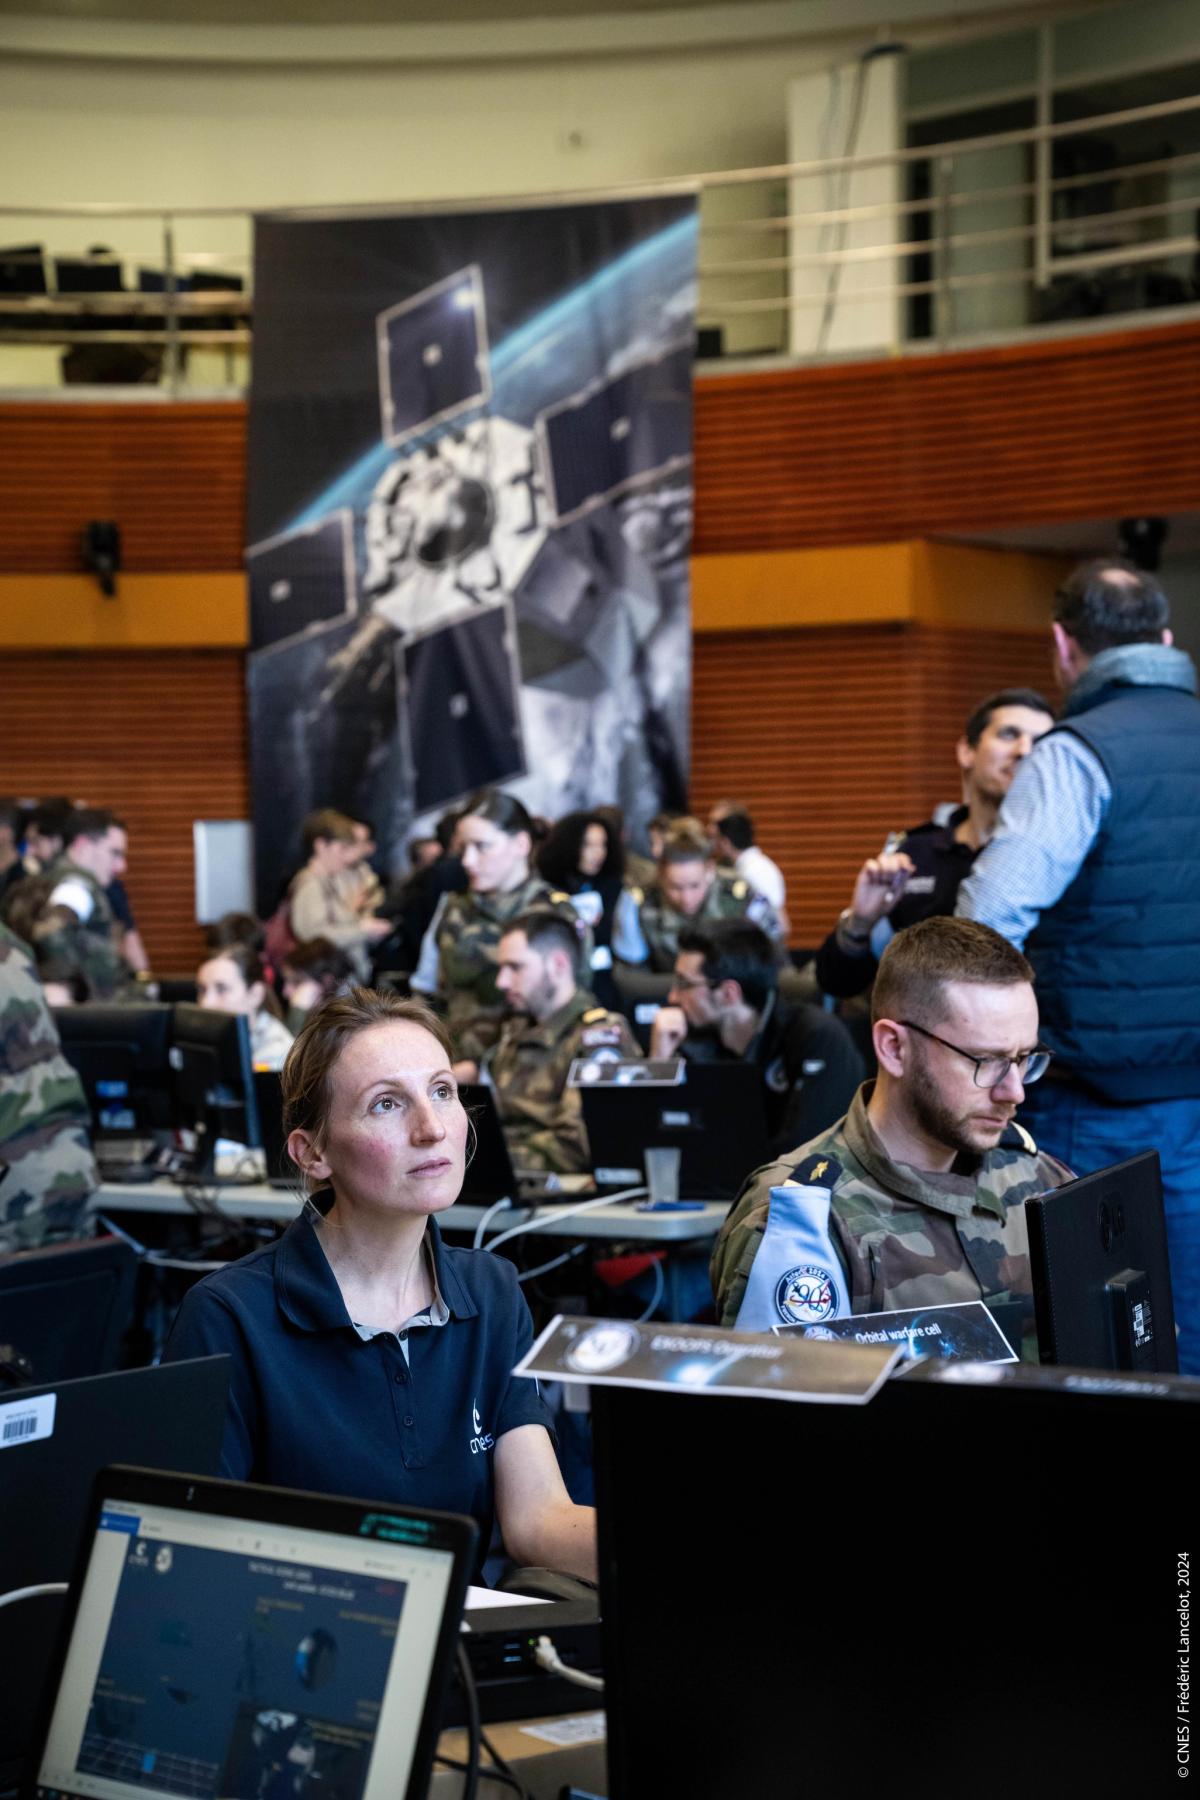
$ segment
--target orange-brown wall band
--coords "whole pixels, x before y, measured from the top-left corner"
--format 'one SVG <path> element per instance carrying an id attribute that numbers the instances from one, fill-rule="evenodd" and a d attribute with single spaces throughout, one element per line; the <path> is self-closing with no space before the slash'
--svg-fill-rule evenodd
<path id="1" fill-rule="evenodd" d="M 1005 348 L 699 379 L 695 391 L 696 552 L 701 555 L 902 539 L 1022 523 L 1200 507 L 1200 325 L 1189 324 L 1030 343 Z M 0 404 L 0 572 L 63 573 L 79 567 L 79 535 L 89 519 L 115 519 L 123 531 L 126 567 L 135 572 L 220 571 L 242 566 L 246 409 L 243 402 L 139 403 Z"/>
<path id="2" fill-rule="evenodd" d="M 887 831 L 921 822 L 937 802 L 959 796 L 953 745 L 968 712 L 982 694 L 1006 684 L 1044 684 L 1048 656 L 1043 632 L 963 632 L 912 624 L 706 635 L 694 643 L 692 798 L 698 812 L 723 796 L 745 800 L 755 817 L 761 840 L 787 874 L 794 943 L 815 945 L 845 903 L 858 863 L 878 849 Z M 20 794 L 64 793 L 115 807 L 130 827 L 130 894 L 153 961 L 164 971 L 193 967 L 201 940 L 194 923 L 192 829 L 194 819 L 249 816 L 242 654 L 234 651 L 10 654 L 0 658 L 0 765 L 3 789 Z"/>
<path id="3" fill-rule="evenodd" d="M 118 652 L 77 654 L 4 654 L 0 659 L 0 790 L 22 796 L 62 794 L 114 808 L 128 825 L 130 841 L 128 884 L 134 911 L 154 964 L 163 972 L 194 969 L 202 938 L 195 924 L 192 824 L 195 819 L 249 817 L 243 654 L 233 651 Z"/>

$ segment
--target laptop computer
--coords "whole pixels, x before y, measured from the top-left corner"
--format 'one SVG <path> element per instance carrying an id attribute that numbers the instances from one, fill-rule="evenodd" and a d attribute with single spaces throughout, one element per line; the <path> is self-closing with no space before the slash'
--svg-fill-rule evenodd
<path id="1" fill-rule="evenodd" d="M 419 1800 L 426 1791 L 478 1528 L 471 1519 L 271 1488 L 117 1467 L 102 1470 L 93 1489 L 91 1515 L 72 1586 L 60 1652 L 23 1790 L 28 1799 L 209 1800 L 240 1795 L 261 1800 Z"/>
<path id="2" fill-rule="evenodd" d="M 466 1170 L 461 1200 L 469 1204 L 489 1204 L 506 1197 L 517 1203 L 564 1202 L 592 1192 L 591 1178 L 582 1174 L 552 1175 L 542 1170 L 521 1170 L 515 1167 L 503 1130 L 493 1089 L 485 1083 L 462 1083 L 458 1092 L 475 1130 L 475 1149 Z"/>
<path id="3" fill-rule="evenodd" d="M 224 1428 L 230 1360 L 222 1356 L 0 1391 L 0 1594 L 69 1580 L 87 1518 L 90 1491 L 97 1472 L 118 1458 L 154 1463 L 158 1468 L 216 1473 Z M 52 1661 L 65 1601 L 58 1595 L 36 1594 L 0 1610 L 0 1793 L 15 1787 L 32 1745 L 38 1707 Z"/>
<path id="4" fill-rule="evenodd" d="M 644 1154 L 648 1147 L 678 1147 L 680 1152 L 679 1194 L 686 1199 L 733 1198 L 751 1170 L 770 1160 L 761 1071 L 750 1065 L 685 1062 L 683 1082 L 678 1085 L 602 1084 L 582 1087 L 583 1109 L 597 1187 L 620 1188 L 645 1181 Z"/>

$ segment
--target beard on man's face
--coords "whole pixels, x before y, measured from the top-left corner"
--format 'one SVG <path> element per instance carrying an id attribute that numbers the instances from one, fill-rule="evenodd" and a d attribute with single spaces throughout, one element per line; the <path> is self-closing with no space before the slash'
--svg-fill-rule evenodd
<path id="1" fill-rule="evenodd" d="M 996 1147 L 1006 1125 L 1016 1113 L 1016 1107 L 1010 1103 L 993 1101 L 984 1088 L 972 1088 L 978 1098 L 975 1107 L 963 1113 L 946 1102 L 920 1052 L 905 1085 L 909 1104 L 916 1121 L 924 1133 L 936 1141 L 960 1154 L 979 1155 Z M 991 1120 L 1001 1120 L 1000 1124 L 984 1123 L 978 1116 L 981 1112 Z"/>

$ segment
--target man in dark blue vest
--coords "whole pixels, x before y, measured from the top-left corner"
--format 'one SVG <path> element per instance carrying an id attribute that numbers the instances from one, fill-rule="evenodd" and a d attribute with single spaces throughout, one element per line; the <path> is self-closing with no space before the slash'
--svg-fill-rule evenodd
<path id="1" fill-rule="evenodd" d="M 1018 771 L 1000 812 L 997 830 L 959 891 L 957 913 L 991 925 L 1027 954 L 1035 969 L 1043 1041 L 1056 1055 L 1049 1077 L 1029 1095 L 1023 1118 L 1043 1146 L 1081 1174 L 1152 1147 L 1161 1156 L 1181 1371 L 1200 1376 L 1200 712 L 1195 665 L 1172 643 L 1166 598 L 1154 577 L 1115 558 L 1081 566 L 1059 591 L 1053 628 L 1056 659 L 1067 699 L 1059 726 L 1040 741 Z"/>

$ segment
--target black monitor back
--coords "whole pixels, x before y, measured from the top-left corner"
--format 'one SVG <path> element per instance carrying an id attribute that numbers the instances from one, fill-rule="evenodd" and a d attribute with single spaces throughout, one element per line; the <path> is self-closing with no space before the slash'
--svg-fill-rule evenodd
<path id="1" fill-rule="evenodd" d="M 685 1063 L 685 1080 L 677 1086 L 601 1085 L 581 1088 L 592 1166 L 599 1187 L 621 1187 L 644 1179 L 644 1151 L 651 1147 L 678 1147 L 681 1151 L 679 1189 L 682 1198 L 733 1198 L 750 1172 L 770 1159 L 761 1072 L 749 1063 Z"/>
<path id="2" fill-rule="evenodd" d="M 460 1084 L 460 1098 L 470 1117 L 475 1132 L 475 1150 L 465 1172 L 462 1199 L 470 1203 L 490 1203 L 504 1197 L 517 1201 L 517 1183 L 514 1168 L 503 1132 L 492 1089 L 485 1084 Z"/>
<path id="3" fill-rule="evenodd" d="M 55 259 L 56 285 L 59 294 L 73 293 L 92 294 L 123 291 L 124 286 L 122 266 L 118 260 L 110 258 L 88 258 L 78 259 Z"/>
<path id="4" fill-rule="evenodd" d="M 791 1800 L 825 1787 L 841 1800 L 897 1795 L 1041 1796 L 1143 1794 L 1152 1766 L 1174 1778 L 1172 1721 L 1151 1703 L 1166 1685 L 1169 1716 L 1177 1634 L 1176 1544 L 1194 1533 L 1194 1504 L 1178 1458 L 1200 1423 L 1200 1382 L 1134 1376 L 1117 1378 L 1015 1365 L 977 1368 L 924 1362 L 865 1407 L 592 1388 L 611 1800 L 732 1800 L 759 1795 Z"/>
<path id="5" fill-rule="evenodd" d="M 113 1462 L 134 1463 L 165 1470 L 212 1476 L 217 1472 L 229 1377 L 229 1358 L 217 1357 L 33 1387 L 30 1396 L 54 1395 L 53 1430 L 32 1442 L 14 1434 L 0 1452 L 0 1595 L 21 1587 L 69 1580 L 89 1509 L 92 1485 L 99 1471 Z M 63 1598 L 39 1596 L 0 1609 L 0 1792 L 12 1786 L 32 1742 L 41 1689 L 50 1668 L 63 1609 Z M 0 1392 L 0 1440 L 29 1410 L 22 1394 Z"/>
<path id="6" fill-rule="evenodd" d="M 1087 1175 L 1025 1203 L 1040 1356 L 1043 1362 L 1105 1369 L 1176 1372 L 1178 1362 L 1159 1156 L 1153 1150 Z"/>
<path id="7" fill-rule="evenodd" d="M 129 1004 L 93 1004 L 57 1008 L 52 1012 L 63 1052 L 79 1076 L 90 1108 L 93 1132 L 107 1139 L 169 1129 L 173 1120 L 171 1074 L 168 1057 L 172 1023 L 171 1006 L 159 1003 Z"/>
<path id="8" fill-rule="evenodd" d="M 46 293 L 47 285 L 44 247 L 34 244 L 0 248 L 0 295 L 37 295 Z"/>
<path id="9" fill-rule="evenodd" d="M 19 1252 L 0 1258 L 0 1357 L 30 1380 L 41 1383 L 98 1375 L 115 1368 L 122 1339 L 133 1321 L 137 1257 L 129 1243 L 115 1237 L 102 1237 Z"/>
<path id="10" fill-rule="evenodd" d="M 198 1133 L 197 1170 L 210 1173 L 217 1139 L 221 1136 L 257 1149 L 261 1142 L 248 1021 L 245 1017 L 185 1004 L 174 1007 L 173 1039 L 170 1056 L 174 1077 L 175 1121 L 180 1130 Z"/>

